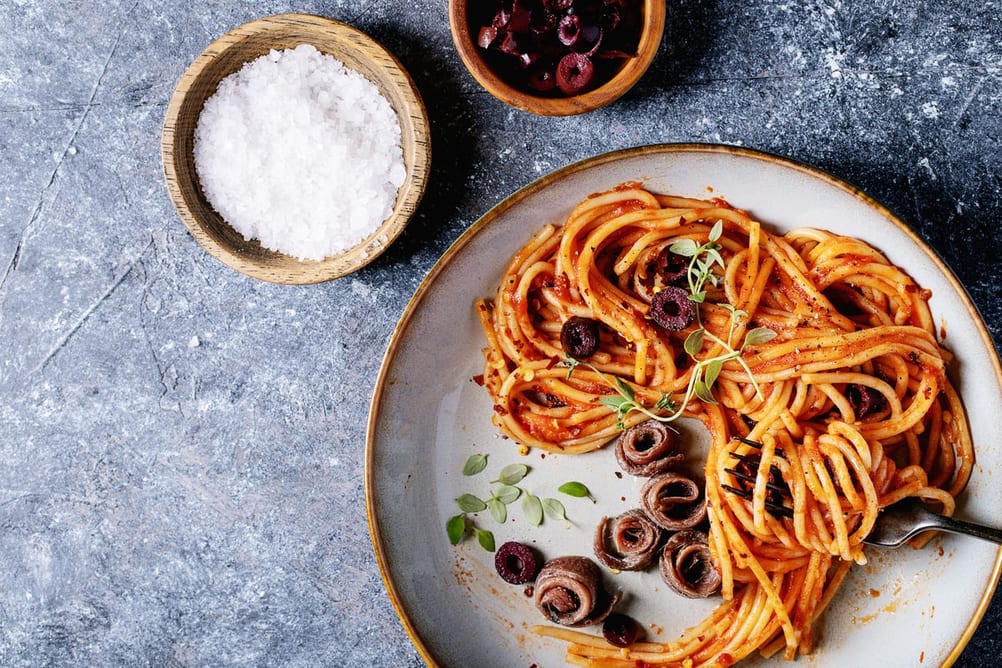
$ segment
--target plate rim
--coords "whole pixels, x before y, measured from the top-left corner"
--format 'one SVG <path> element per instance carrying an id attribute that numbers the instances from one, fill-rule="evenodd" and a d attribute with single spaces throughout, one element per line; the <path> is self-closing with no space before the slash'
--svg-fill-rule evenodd
<path id="1" fill-rule="evenodd" d="M 749 147 L 710 143 L 683 142 L 640 145 L 597 154 L 571 163 L 546 174 L 519 188 L 488 209 L 447 248 L 422 280 L 403 310 L 392 332 L 374 385 L 367 423 L 364 464 L 365 505 L 370 537 L 382 581 L 399 620 L 417 652 L 428 665 L 439 665 L 405 608 L 391 573 L 376 513 L 374 452 L 380 407 L 390 367 L 419 306 L 446 268 L 471 242 L 503 213 L 528 197 L 573 174 L 615 161 L 651 155 L 688 153 L 705 154 L 721 154 L 771 163 L 814 178 L 848 194 L 881 215 L 914 243 L 938 269 L 964 305 L 991 360 L 996 381 L 1002 388 L 1002 361 L 979 310 L 966 289 L 940 255 L 909 226 L 888 208 L 858 187 L 817 167 L 789 157 Z M 990 577 L 973 613 L 941 666 L 950 667 L 965 649 L 991 603 L 1002 573 L 1002 547 L 998 547 Z"/>

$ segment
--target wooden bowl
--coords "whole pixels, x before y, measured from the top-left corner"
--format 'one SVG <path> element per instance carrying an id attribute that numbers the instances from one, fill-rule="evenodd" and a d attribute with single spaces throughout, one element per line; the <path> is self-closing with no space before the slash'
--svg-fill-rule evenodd
<path id="1" fill-rule="evenodd" d="M 643 24 L 636 56 L 626 59 L 618 71 L 604 84 L 580 94 L 568 97 L 553 97 L 521 90 L 502 78 L 491 66 L 485 56 L 485 51 L 477 45 L 478 28 L 471 20 L 471 8 L 479 7 L 486 0 L 449 0 L 449 14 L 452 37 L 463 63 L 479 84 L 495 97 L 509 105 L 525 111 L 547 116 L 565 116 L 578 114 L 593 110 L 615 101 L 631 89 L 647 70 L 657 54 L 665 28 L 666 0 L 645 0 L 643 4 Z"/>
<path id="2" fill-rule="evenodd" d="M 419 203 L 427 183 L 431 154 L 427 112 L 412 79 L 393 55 L 370 37 L 351 26 L 332 19 L 304 14 L 282 14 L 259 19 L 236 28 L 213 42 L 190 66 L 179 81 L 168 107 L 160 145 L 167 188 L 180 216 L 194 238 L 214 257 L 237 271 L 261 280 L 285 284 L 311 284 L 333 279 L 355 271 L 375 259 L 400 234 Z M 319 261 L 303 260 L 262 247 L 258 240 L 246 240 L 214 210 L 202 192 L 194 164 L 194 131 L 205 100 L 214 93 L 220 81 L 247 63 L 273 50 L 292 48 L 309 43 L 370 80 L 390 104 L 398 116 L 406 175 L 390 217 L 357 245 Z"/>

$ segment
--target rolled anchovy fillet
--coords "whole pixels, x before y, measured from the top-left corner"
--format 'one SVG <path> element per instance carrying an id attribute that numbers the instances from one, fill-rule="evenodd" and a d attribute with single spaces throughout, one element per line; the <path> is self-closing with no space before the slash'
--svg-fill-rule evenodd
<path id="1" fill-rule="evenodd" d="M 665 544 L 660 561 L 660 570 L 662 578 L 672 589 L 681 595 L 690 598 L 706 598 L 718 592 L 721 584 L 721 576 L 712 561 L 706 534 L 700 531 L 691 529 L 681 531 L 671 536 Z"/>
<path id="2" fill-rule="evenodd" d="M 645 570 L 657 557 L 663 534 L 660 528 L 640 509 L 634 509 L 626 512 L 612 519 L 604 517 L 598 525 L 594 540 L 594 549 L 596 557 L 604 564 L 611 569 L 623 571 Z"/>
<path id="3" fill-rule="evenodd" d="M 651 419 L 625 430 L 618 438 L 615 445 L 615 453 L 618 463 L 624 471 L 636 476 L 652 476 L 667 470 L 684 460 L 684 454 L 675 447 L 675 432 L 667 424 Z"/>
<path id="4" fill-rule="evenodd" d="M 545 564 L 536 579 L 534 587 L 535 606 L 551 621 L 564 626 L 577 627 L 600 623 L 609 615 L 620 595 L 611 596 L 604 587 L 600 568 L 590 558 L 578 556 L 566 556 L 553 559 Z"/>
<path id="5" fill-rule="evenodd" d="M 641 493 L 641 506 L 651 520 L 660 527 L 669 531 L 678 531 L 695 527 L 705 519 L 707 514 L 705 498 L 699 485 L 686 475 L 668 472 L 650 478 L 643 487 Z"/>

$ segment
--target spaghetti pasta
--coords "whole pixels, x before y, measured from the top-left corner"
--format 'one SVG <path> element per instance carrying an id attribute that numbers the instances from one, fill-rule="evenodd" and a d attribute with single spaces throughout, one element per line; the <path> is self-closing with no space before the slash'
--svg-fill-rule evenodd
<path id="1" fill-rule="evenodd" d="M 544 225 L 510 261 L 495 296 L 475 304 L 486 339 L 484 384 L 494 403 L 494 424 L 523 448 L 579 454 L 603 447 L 624 429 L 656 415 L 663 421 L 682 416 L 699 419 L 711 436 L 705 471 L 710 550 L 722 580 L 722 602 L 712 615 L 671 643 L 640 643 L 623 650 L 581 631 L 538 626 L 538 633 L 566 640 L 569 663 L 596 666 L 681 665 L 729 665 L 756 651 L 792 658 L 813 649 L 812 627 L 853 564 L 866 562 L 862 543 L 881 508 L 907 496 L 919 496 L 949 515 L 972 470 L 974 454 L 963 405 L 946 372 L 950 354 L 938 343 L 925 289 L 866 242 L 807 227 L 779 235 L 721 199 L 702 200 L 653 193 L 635 184 L 625 184 L 579 202 L 562 226 Z M 697 303 L 697 320 L 675 331 L 659 326 L 651 314 L 656 295 L 678 280 L 665 268 L 687 247 L 687 291 Z M 599 346 L 586 360 L 569 360 L 561 345 L 561 326 L 573 317 L 598 322 Z M 735 452 L 754 464 L 755 483 L 746 498 L 731 493 Z M 788 492 L 788 517 L 770 512 L 766 480 L 776 470 Z M 758 449 L 731 439 L 738 436 L 762 444 Z"/>

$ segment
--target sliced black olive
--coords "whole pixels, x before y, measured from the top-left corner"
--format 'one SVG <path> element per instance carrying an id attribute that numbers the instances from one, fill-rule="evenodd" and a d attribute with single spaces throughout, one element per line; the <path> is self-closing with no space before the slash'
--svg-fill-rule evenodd
<path id="1" fill-rule="evenodd" d="M 640 639 L 641 633 L 640 625 L 632 618 L 624 614 L 618 613 L 614 613 L 607 617 L 603 625 L 603 636 L 609 643 L 618 647 L 629 647 Z"/>
<path id="2" fill-rule="evenodd" d="M 562 57 L 558 63 L 556 71 L 556 83 L 561 92 L 567 95 L 573 95 L 582 91 L 591 83 L 594 73 L 594 66 L 590 58 L 586 55 L 572 52 Z"/>
<path id="3" fill-rule="evenodd" d="M 668 286 L 655 294 L 651 301 L 648 315 L 653 322 L 663 329 L 670 331 L 681 331 L 690 325 L 696 317 L 696 306 L 685 289 L 675 286 Z"/>
<path id="4" fill-rule="evenodd" d="M 539 561 L 531 548 L 518 542 L 510 541 L 503 544 L 495 553 L 495 567 L 500 577 L 511 584 L 524 584 L 530 582 L 535 578 L 539 568 Z"/>
<path id="5" fill-rule="evenodd" d="M 868 415 L 879 412 L 885 408 L 886 404 L 885 397 L 878 391 L 868 386 L 857 384 L 850 384 L 846 386 L 844 393 L 846 398 L 852 407 L 855 414 L 856 418 L 862 418 Z"/>
<path id="6" fill-rule="evenodd" d="M 527 80 L 529 87 L 538 92 L 545 92 L 552 91 L 556 86 L 556 82 L 555 73 L 553 69 L 541 63 L 538 63 L 530 68 Z"/>
<path id="7" fill-rule="evenodd" d="M 689 259 L 673 252 L 666 246 L 659 254 L 655 262 L 655 271 L 666 284 L 673 284 L 684 280 L 688 277 Z"/>
<path id="8" fill-rule="evenodd" d="M 599 330 L 597 321 L 578 316 L 573 316 L 562 324 L 560 339 L 562 347 L 565 353 L 574 359 L 583 360 L 592 355 L 597 351 L 599 344 Z"/>
<path id="9" fill-rule="evenodd" d="M 557 29 L 557 37 L 560 42 L 566 46 L 570 47 L 577 43 L 581 35 L 581 21 L 579 16 L 574 14 L 568 14 L 561 19 Z"/>

